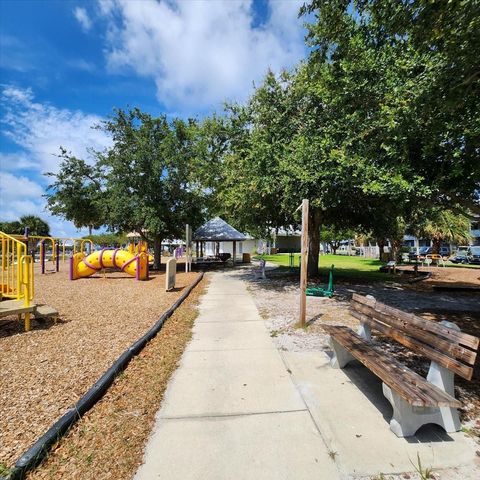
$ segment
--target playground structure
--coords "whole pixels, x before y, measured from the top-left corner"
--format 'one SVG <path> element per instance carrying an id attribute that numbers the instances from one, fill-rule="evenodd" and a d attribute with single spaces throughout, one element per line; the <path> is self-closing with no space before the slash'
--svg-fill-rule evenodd
<path id="1" fill-rule="evenodd" d="M 88 277 L 98 272 L 107 268 L 113 268 L 118 269 L 134 277 L 138 280 L 147 280 L 149 276 L 148 273 L 148 264 L 149 260 L 148 255 L 144 250 L 137 254 L 131 253 L 128 251 L 120 249 L 103 249 L 94 252 L 86 256 L 83 252 L 75 253 L 70 259 L 70 280 L 75 280 L 81 278 Z"/>
<path id="2" fill-rule="evenodd" d="M 67 247 L 71 247 L 72 255 L 77 253 L 86 251 L 86 244 L 89 244 L 89 253 L 93 253 L 94 247 L 93 240 L 81 238 L 67 237 L 54 237 L 62 251 L 61 255 L 63 263 L 70 257 L 67 251 Z M 77 248 L 77 244 L 79 244 L 79 248 Z M 68 245 L 69 242 L 72 245 Z"/>
<path id="3" fill-rule="evenodd" d="M 0 231 L 1 247 L 1 263 L 0 282 L 1 288 L 0 297 L 10 299 L 0 303 L 0 318 L 9 315 L 18 315 L 19 319 L 24 315 L 25 327 L 26 331 L 30 330 L 30 318 L 32 313 L 35 309 L 35 305 L 31 304 L 34 294 L 33 269 L 33 258 L 28 254 L 26 244 L 14 237 Z"/>
<path id="4" fill-rule="evenodd" d="M 27 228 L 24 235 L 19 235 L 11 234 L 9 236 L 24 244 L 27 248 L 27 252 L 32 258 L 32 262 L 35 262 L 37 247 L 39 250 L 39 260 L 41 267 L 41 273 L 44 274 L 48 272 L 59 272 L 60 268 L 60 257 L 62 258 L 63 264 L 69 257 L 67 248 L 70 247 L 73 255 L 74 253 L 86 251 L 86 244 L 89 244 L 89 253 L 93 252 L 93 242 L 89 239 L 66 237 L 57 237 L 34 235 L 29 235 Z M 52 261 L 53 267 L 48 268 L 48 261 Z"/>
<path id="5" fill-rule="evenodd" d="M 148 243 L 142 240 L 140 240 L 136 243 L 134 242 L 130 242 L 127 247 L 127 251 L 131 254 L 134 255 L 138 255 L 141 253 L 145 253 L 148 255 L 148 259 L 149 263 L 153 262 L 154 258 L 152 254 L 148 251 Z"/>

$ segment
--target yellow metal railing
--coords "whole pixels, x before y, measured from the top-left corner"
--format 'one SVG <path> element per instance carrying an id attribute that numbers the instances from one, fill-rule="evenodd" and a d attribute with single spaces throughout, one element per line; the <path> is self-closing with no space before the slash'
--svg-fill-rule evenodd
<path id="1" fill-rule="evenodd" d="M 29 306 L 34 294 L 33 269 L 33 259 L 28 253 L 25 243 L 3 232 L 0 232 L 1 247 L 0 256 L 1 271 L 0 272 L 0 289 L 3 297 L 19 300 L 24 299 L 25 306 Z"/>

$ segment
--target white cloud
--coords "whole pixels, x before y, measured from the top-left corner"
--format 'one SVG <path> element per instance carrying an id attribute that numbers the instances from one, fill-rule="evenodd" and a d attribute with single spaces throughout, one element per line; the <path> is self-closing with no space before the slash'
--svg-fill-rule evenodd
<path id="1" fill-rule="evenodd" d="M 155 79 L 158 99 L 170 108 L 180 109 L 217 107 L 223 100 L 242 100 L 251 92 L 252 82 L 261 80 L 269 68 L 276 72 L 294 66 L 305 54 L 303 25 L 297 14 L 303 0 L 269 1 L 269 15 L 264 24 L 254 25 L 252 0 L 201 0 L 193 2 L 169 0 L 135 2 L 126 0 L 101 0 L 99 13 L 107 22 L 107 59 L 110 69 L 119 70 L 129 66 L 137 73 Z"/>
<path id="2" fill-rule="evenodd" d="M 80 7 L 76 7 L 73 12 L 75 17 L 80 24 L 83 29 L 83 30 L 88 31 L 92 26 L 92 22 L 85 8 Z"/>
<path id="3" fill-rule="evenodd" d="M 58 155 L 60 146 L 64 147 L 73 154 L 85 159 L 89 158 L 88 149 L 102 150 L 111 144 L 110 138 L 102 131 L 91 128 L 100 123 L 101 118 L 95 115 L 66 109 L 59 109 L 49 104 L 35 102 L 32 90 L 8 86 L 3 89 L 0 97 L 5 113 L 1 121 L 2 125 L 2 133 L 22 148 L 22 155 L 29 157 L 29 162 L 38 172 L 57 171 L 59 163 Z"/>
<path id="4" fill-rule="evenodd" d="M 24 176 L 17 176 L 8 172 L 0 172 L 0 201 L 1 207 L 0 219 L 9 221 L 18 220 L 22 215 L 31 214 L 37 214 L 43 210 L 43 206 L 44 200 L 42 196 L 44 192 L 42 187 L 39 184 Z"/>
<path id="5" fill-rule="evenodd" d="M 0 98 L 4 113 L 1 121 L 2 129 L 1 133 L 18 145 L 18 152 L 0 153 L 0 220 L 13 221 L 23 215 L 30 214 L 38 215 L 49 223 L 53 235 L 60 236 L 76 236 L 85 234 L 85 230 L 79 232 L 71 223 L 49 215 L 45 210 L 45 200 L 42 196 L 48 181 L 42 174 L 47 171 L 57 172 L 59 165 L 59 146 L 63 146 L 80 158 L 89 159 L 88 149 L 102 150 L 111 144 L 111 139 L 102 131 L 90 128 L 101 121 L 100 117 L 82 112 L 56 108 L 49 104 L 35 102 L 32 89 L 22 89 L 12 86 L 5 86 L 1 92 Z"/>
<path id="6" fill-rule="evenodd" d="M 44 188 L 40 183 L 25 176 L 18 176 L 8 172 L 0 171 L 0 221 L 13 221 L 17 220 L 24 215 L 36 215 L 40 217 L 49 224 L 51 234 L 58 237 L 67 236 L 69 237 L 86 235 L 88 233 L 87 229 L 78 230 L 72 223 L 51 215 L 45 210 Z"/>
<path id="7" fill-rule="evenodd" d="M 0 170 L 18 171 L 35 169 L 36 163 L 24 152 L 2 153 L 0 151 Z"/>
<path id="8" fill-rule="evenodd" d="M 34 199 L 42 196 L 44 190 L 36 183 L 24 176 L 16 176 L 7 172 L 3 172 L 0 181 L 0 198 L 4 201 L 8 202 L 17 198 L 19 192 L 21 192 L 24 199 Z"/>

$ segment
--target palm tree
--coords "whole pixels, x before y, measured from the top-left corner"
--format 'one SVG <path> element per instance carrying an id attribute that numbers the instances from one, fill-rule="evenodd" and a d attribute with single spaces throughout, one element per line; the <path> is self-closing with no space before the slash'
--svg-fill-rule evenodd
<path id="1" fill-rule="evenodd" d="M 447 210 L 439 208 L 430 210 L 430 214 L 424 225 L 418 231 L 422 237 L 430 238 L 432 241 L 432 247 L 433 253 L 438 253 L 440 249 L 442 242 L 455 243 L 459 244 L 470 241 L 471 237 L 470 230 L 470 219 L 464 214 L 460 213 L 456 213 L 451 210 Z"/>
<path id="2" fill-rule="evenodd" d="M 50 236 L 50 231 L 48 223 L 43 220 L 39 217 L 34 215 L 25 215 L 20 218 L 20 222 L 22 230 L 19 234 L 22 234 L 25 228 L 28 227 L 29 231 L 29 235 L 40 236 Z"/>

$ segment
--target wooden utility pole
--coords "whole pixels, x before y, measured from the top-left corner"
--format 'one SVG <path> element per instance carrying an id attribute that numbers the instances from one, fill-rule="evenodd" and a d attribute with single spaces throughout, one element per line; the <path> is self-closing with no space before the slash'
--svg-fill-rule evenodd
<path id="1" fill-rule="evenodd" d="M 306 323 L 306 299 L 307 277 L 308 255 L 309 248 L 308 241 L 308 228 L 309 206 L 309 199 L 303 199 L 301 207 L 302 209 L 302 220 L 301 243 L 301 254 L 300 277 L 300 316 L 299 323 L 301 327 L 305 327 Z"/>

